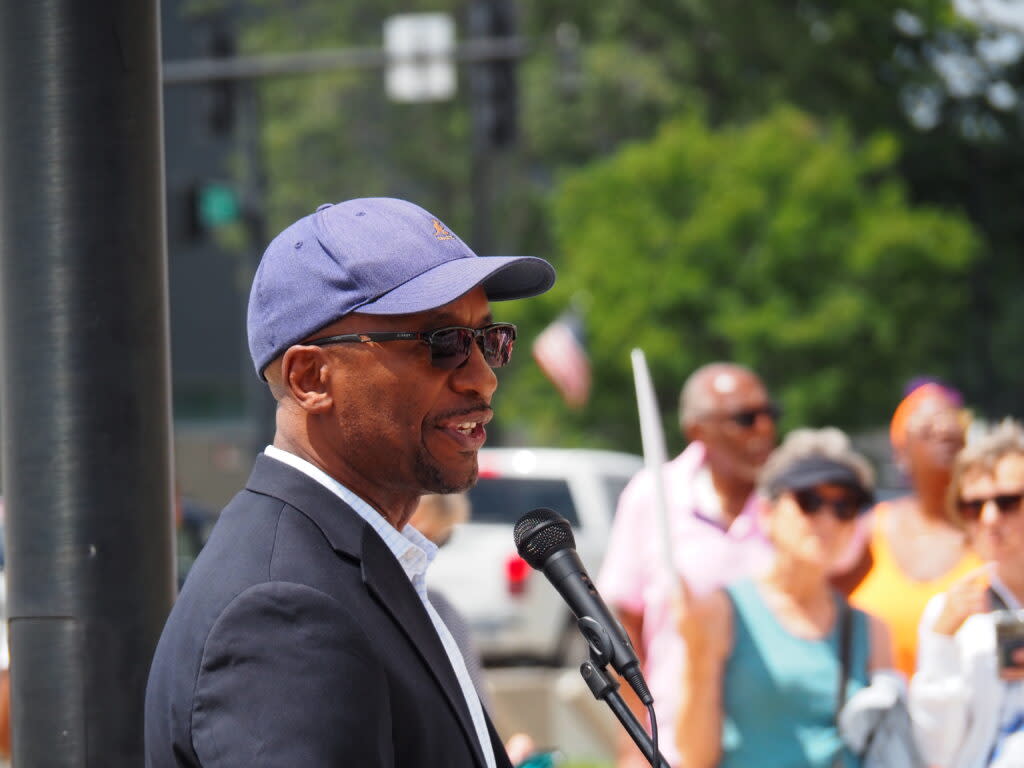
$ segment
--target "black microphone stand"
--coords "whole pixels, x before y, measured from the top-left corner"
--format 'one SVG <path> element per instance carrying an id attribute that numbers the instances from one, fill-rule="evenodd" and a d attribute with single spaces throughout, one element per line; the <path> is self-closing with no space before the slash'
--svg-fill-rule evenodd
<path id="1" fill-rule="evenodd" d="M 666 760 L 656 748 L 650 736 L 618 692 L 620 685 L 607 674 L 607 667 L 611 654 L 610 642 L 605 632 L 599 623 L 588 617 L 583 617 L 578 622 L 579 629 L 589 643 L 590 658 L 581 664 L 580 672 L 587 685 L 596 699 L 605 701 L 629 735 L 651 765 L 655 768 L 670 768 Z"/>

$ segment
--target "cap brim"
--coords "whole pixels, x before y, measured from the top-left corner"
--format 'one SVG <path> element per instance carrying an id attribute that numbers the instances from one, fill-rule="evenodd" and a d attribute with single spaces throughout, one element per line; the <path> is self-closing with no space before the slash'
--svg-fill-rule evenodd
<path id="1" fill-rule="evenodd" d="M 541 294 L 551 288 L 555 281 L 555 271 L 544 259 L 528 256 L 488 256 L 457 259 L 443 263 L 421 274 L 374 300 L 353 309 L 356 313 L 391 315 L 418 313 L 441 307 L 461 297 L 477 286 L 482 285 L 490 301 L 498 301 L 525 298 Z"/>
<path id="2" fill-rule="evenodd" d="M 785 483 L 780 490 L 798 490 L 812 488 L 818 485 L 834 484 L 848 487 L 859 492 L 865 505 L 874 504 L 874 494 L 872 489 L 864 485 L 853 470 L 843 466 L 837 465 L 833 467 L 817 466 L 791 472 L 785 476 Z"/>

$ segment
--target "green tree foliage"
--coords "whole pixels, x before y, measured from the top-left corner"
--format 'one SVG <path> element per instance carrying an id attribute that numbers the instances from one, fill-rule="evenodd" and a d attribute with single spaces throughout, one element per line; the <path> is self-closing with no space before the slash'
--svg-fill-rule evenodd
<path id="1" fill-rule="evenodd" d="M 965 211 L 986 242 L 960 287 L 969 296 L 961 321 L 971 341 L 956 353 L 953 376 L 975 406 L 997 416 L 1024 406 L 1024 361 L 1019 354 L 1018 330 L 1024 315 L 1024 259 L 1020 258 L 1024 221 L 1009 202 L 1024 195 L 1024 139 L 1020 105 L 1024 97 L 1024 63 L 1020 55 L 1021 32 L 958 19 L 949 0 L 909 0 L 896 5 L 872 2 L 741 3 L 736 0 L 689 0 L 680 4 L 642 0 L 594 4 L 536 4 L 530 20 L 537 35 L 570 18 L 577 24 L 585 44 L 580 57 L 584 73 L 573 99 L 557 90 L 557 55 L 537 55 L 527 64 L 531 84 L 528 103 L 532 150 L 547 163 L 559 158 L 582 162 L 609 152 L 621 141 L 649 137 L 660 122 L 685 107 L 701 109 L 714 126 L 758 118 L 779 103 L 790 102 L 823 119 L 842 118 L 860 140 L 881 130 L 896 137 L 903 150 L 895 170 L 904 180 L 909 200 Z"/>
<path id="2" fill-rule="evenodd" d="M 530 61 L 529 122 L 534 152 L 544 159 L 568 158 L 581 163 L 607 153 L 623 141 L 650 137 L 661 122 L 684 108 L 701 110 L 713 127 L 759 118 L 781 103 L 791 103 L 824 120 L 841 119 L 860 141 L 882 131 L 896 138 L 903 151 L 892 171 L 903 178 L 908 200 L 965 212 L 985 243 L 958 288 L 969 297 L 956 324 L 965 329 L 970 341 L 954 353 L 952 379 L 966 390 L 970 402 L 995 417 L 1024 408 L 1024 359 L 1019 353 L 1019 329 L 1024 318 L 1024 221 L 1013 202 L 1024 196 L 1024 62 L 1021 30 L 985 22 L 984 3 L 962 5 L 978 8 L 978 25 L 956 15 L 949 0 L 906 0 L 896 5 L 863 0 L 839 3 L 816 0 L 748 2 L 737 0 L 689 0 L 677 3 L 637 0 L 630 2 L 535 4 L 530 18 L 536 35 L 569 19 L 577 25 L 584 42 L 578 92 L 570 99 L 556 89 L 557 56 L 536 56 Z"/>
<path id="3" fill-rule="evenodd" d="M 906 378 L 924 371 L 947 376 L 961 343 L 965 295 L 958 287 L 979 252 L 979 244 L 963 216 L 935 208 L 910 205 L 894 168 L 897 147 L 884 135 L 858 145 L 840 122 L 821 123 L 793 108 L 779 108 L 765 118 L 742 126 L 712 130 L 702 118 L 688 117 L 667 122 L 650 142 L 639 142 L 565 177 L 553 197 L 554 226 L 561 256 L 559 284 L 542 302 L 552 316 L 573 297 L 585 304 L 594 378 L 592 401 L 582 414 L 568 414 L 539 376 L 523 372 L 503 401 L 502 413 L 540 424 L 540 441 L 597 442 L 638 448 L 639 440 L 629 352 L 634 345 L 645 349 L 656 382 L 669 436 L 679 440 L 673 418 L 678 390 L 685 377 L 701 364 L 718 359 L 740 360 L 762 373 L 783 406 L 788 424 L 834 424 L 853 429 L 882 422 Z"/>

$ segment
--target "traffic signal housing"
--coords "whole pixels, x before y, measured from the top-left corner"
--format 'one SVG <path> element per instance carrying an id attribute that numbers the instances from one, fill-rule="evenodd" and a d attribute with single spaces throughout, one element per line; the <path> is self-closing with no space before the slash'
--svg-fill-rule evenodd
<path id="1" fill-rule="evenodd" d="M 518 94 L 517 75 L 518 57 L 511 56 L 490 59 L 474 64 L 470 71 L 470 89 L 477 134 L 487 148 L 504 148 L 514 145 L 518 137 Z M 517 32 L 517 16 L 515 3 L 511 0 L 473 0 L 469 8 L 469 30 L 473 38 L 509 39 L 515 37 Z"/>

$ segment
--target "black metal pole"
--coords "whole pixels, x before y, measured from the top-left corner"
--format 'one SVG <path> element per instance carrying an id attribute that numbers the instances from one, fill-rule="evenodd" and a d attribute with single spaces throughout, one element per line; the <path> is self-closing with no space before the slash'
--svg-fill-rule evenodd
<path id="1" fill-rule="evenodd" d="M 494 246 L 493 241 L 492 215 L 493 203 L 492 161 L 489 148 L 474 139 L 471 159 L 470 182 L 470 190 L 472 201 L 472 221 L 470 227 L 471 248 L 483 255 L 492 255 Z"/>
<path id="2" fill-rule="evenodd" d="M 150 658 L 173 597 L 169 369 L 158 4 L 155 0 L 0 0 L 0 313 L 3 335 L 2 407 L 14 762 L 18 766 L 138 766 L 143 764 L 143 699 Z"/>
<path id="3" fill-rule="evenodd" d="M 584 661 L 580 668 L 581 674 L 596 699 L 605 701 L 650 764 L 656 768 L 669 768 L 666 761 L 634 714 L 625 703 L 618 691 L 619 685 L 609 677 L 607 673 L 599 664 L 592 661 Z"/>
<path id="4" fill-rule="evenodd" d="M 494 149 L 493 142 L 497 117 L 494 102 L 495 77 L 491 60 L 471 63 L 469 69 L 470 102 L 472 134 L 470 180 L 470 190 L 472 201 L 472 219 L 470 233 L 470 246 L 481 255 L 490 255 L 493 250 L 493 230 L 491 221 L 493 205 L 493 163 L 491 155 Z M 485 38 L 494 25 L 493 0 L 472 0 L 468 7 L 468 30 L 473 37 Z"/>
<path id="5" fill-rule="evenodd" d="M 243 155 L 245 159 L 245 183 L 243 197 L 243 207 L 249 238 L 250 263 L 244 275 L 240 275 L 239 284 L 246 286 L 250 285 L 263 253 L 270 240 L 267 230 L 266 209 L 266 176 L 260 131 L 263 124 L 260 95 L 257 83 L 250 81 L 241 84 L 236 93 L 241 103 Z M 276 403 L 265 384 L 256 375 L 249 356 L 247 337 L 240 340 L 244 350 L 242 360 L 245 403 L 247 420 L 251 427 L 251 436 L 248 443 L 253 458 L 274 440 L 276 428 Z M 248 304 L 248 291 L 242 290 L 240 294 L 240 313 L 244 317 Z"/>

